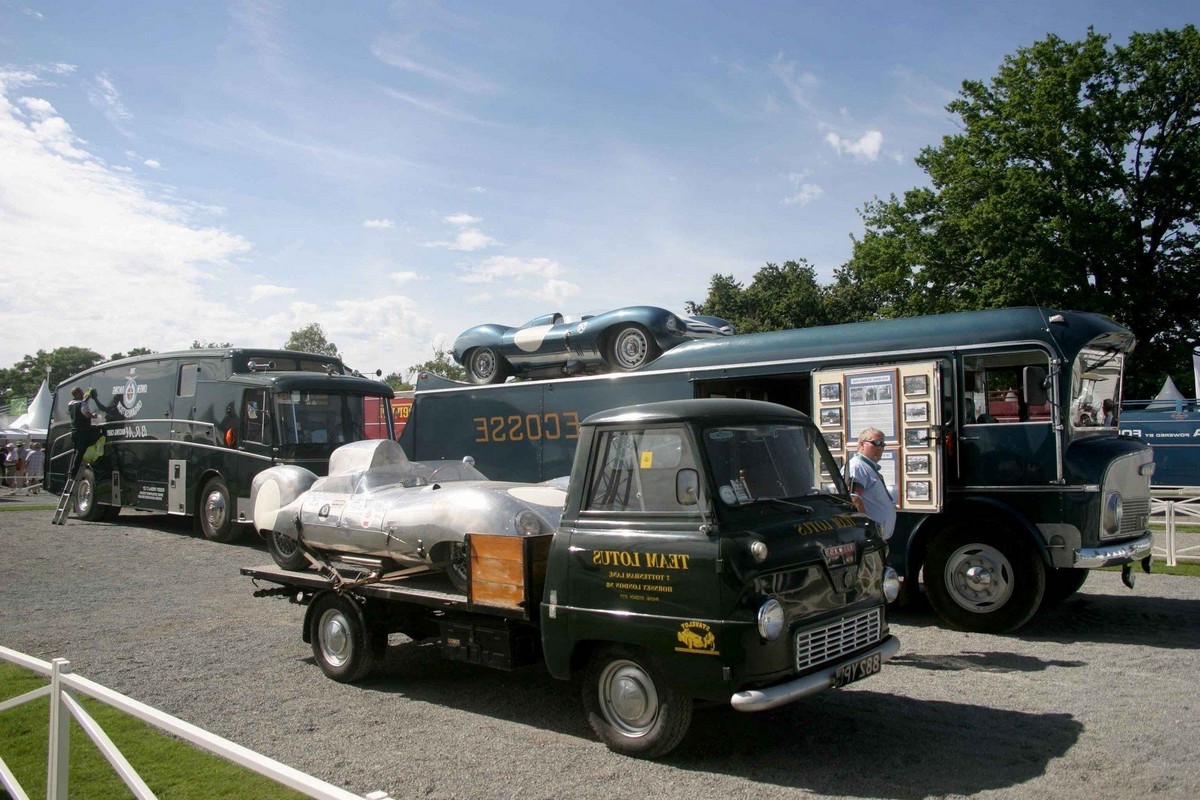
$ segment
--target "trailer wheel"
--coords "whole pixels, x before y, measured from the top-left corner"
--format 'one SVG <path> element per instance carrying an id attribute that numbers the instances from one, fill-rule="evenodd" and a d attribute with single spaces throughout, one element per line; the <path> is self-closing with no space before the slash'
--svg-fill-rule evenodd
<path id="1" fill-rule="evenodd" d="M 201 531 L 207 539 L 218 542 L 230 542 L 237 538 L 240 532 L 234 527 L 233 511 L 228 488 L 221 477 L 213 477 L 206 482 L 201 494 L 198 517 Z"/>
<path id="2" fill-rule="evenodd" d="M 470 350 L 466 355 L 465 361 L 467 374 L 470 381 L 475 384 L 489 384 L 502 383 L 509 375 L 509 365 L 493 347 L 478 347 Z"/>
<path id="3" fill-rule="evenodd" d="M 1045 592 L 1042 602 L 1043 607 L 1055 605 L 1067 599 L 1081 589 L 1090 574 L 1090 570 L 1070 568 L 1053 568 L 1047 571 Z"/>
<path id="4" fill-rule="evenodd" d="M 464 543 L 456 543 L 451 546 L 451 563 L 446 569 L 447 575 L 456 590 L 464 594 L 469 594 L 469 556 Z"/>
<path id="5" fill-rule="evenodd" d="M 656 342 L 646 329 L 639 325 L 633 324 L 619 328 L 612 337 L 608 355 L 610 365 L 619 371 L 632 371 L 657 358 L 661 351 Z"/>
<path id="6" fill-rule="evenodd" d="M 105 519 L 107 506 L 102 506 L 96 502 L 96 491 L 97 485 L 94 470 L 90 467 L 85 467 L 79 476 L 76 482 L 74 497 L 74 509 L 76 516 L 80 519 L 93 522 Z"/>
<path id="7" fill-rule="evenodd" d="M 269 552 L 276 564 L 283 569 L 295 571 L 307 569 L 309 562 L 301 549 L 297 540 L 277 531 L 267 531 L 266 535 Z"/>
<path id="8" fill-rule="evenodd" d="M 310 626 L 310 640 L 315 658 L 324 673 L 333 680 L 344 683 L 352 683 L 370 673 L 377 648 L 372 645 L 361 609 L 349 598 L 331 593 L 324 593 L 316 599 L 309 614 Z"/>
<path id="9" fill-rule="evenodd" d="M 984 633 L 1003 633 L 1015 630 L 1032 618 L 1042 602 L 1046 583 L 1044 566 L 1035 548 L 1018 533 L 1002 523 L 986 520 L 973 524 L 964 522 L 949 527 L 934 536 L 927 551 L 924 571 L 927 596 L 934 609 L 941 618 L 956 629 Z"/>
<path id="10" fill-rule="evenodd" d="M 582 690 L 582 697 L 589 724 L 600 740 L 615 752 L 638 758 L 654 758 L 667 754 L 682 741 L 690 725 L 693 707 L 692 700 L 681 693 L 667 680 L 663 672 L 645 653 L 630 647 L 613 645 L 602 648 L 593 655 L 585 672 Z"/>

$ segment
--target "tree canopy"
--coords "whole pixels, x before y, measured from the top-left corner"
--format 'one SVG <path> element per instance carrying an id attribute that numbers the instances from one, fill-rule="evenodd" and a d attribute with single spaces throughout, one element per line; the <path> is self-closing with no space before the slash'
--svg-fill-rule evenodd
<path id="1" fill-rule="evenodd" d="M 37 392 L 49 369 L 49 384 L 51 388 L 71 376 L 109 360 L 95 351 L 82 347 L 70 346 L 57 348 L 51 351 L 40 350 L 34 355 L 28 355 L 8 369 L 0 369 L 0 391 L 5 397 L 0 403 L 7 403 L 11 400 L 33 397 Z"/>
<path id="2" fill-rule="evenodd" d="M 322 326 L 314 322 L 292 332 L 289 338 L 283 345 L 284 349 L 293 350 L 328 356 L 340 357 L 340 353 L 334 343 L 328 341 Z"/>

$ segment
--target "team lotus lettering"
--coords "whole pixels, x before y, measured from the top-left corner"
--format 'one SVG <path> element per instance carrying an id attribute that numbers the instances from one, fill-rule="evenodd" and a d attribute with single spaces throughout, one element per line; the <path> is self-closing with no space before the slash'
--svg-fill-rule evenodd
<path id="1" fill-rule="evenodd" d="M 797 524 L 795 529 L 801 536 L 832 531 L 840 528 L 853 527 L 855 524 L 854 519 L 848 516 L 836 516 L 830 520 L 815 520 Z"/>
<path id="2" fill-rule="evenodd" d="M 579 416 L 576 411 L 556 413 L 479 417 L 472 420 L 476 434 L 475 443 L 493 443 L 565 439 L 570 441 L 579 437 Z"/>
<path id="3" fill-rule="evenodd" d="M 681 624 L 680 630 L 676 634 L 677 641 L 683 646 L 674 648 L 678 652 L 720 655 L 715 646 L 715 636 L 708 624 L 698 621 L 690 621 Z"/>
<path id="4" fill-rule="evenodd" d="M 690 556 L 685 554 L 657 553 L 650 552 L 646 553 L 610 550 L 594 550 L 592 554 L 592 563 L 599 566 L 616 566 L 638 568 L 644 567 L 649 568 L 676 570 L 688 570 Z"/>

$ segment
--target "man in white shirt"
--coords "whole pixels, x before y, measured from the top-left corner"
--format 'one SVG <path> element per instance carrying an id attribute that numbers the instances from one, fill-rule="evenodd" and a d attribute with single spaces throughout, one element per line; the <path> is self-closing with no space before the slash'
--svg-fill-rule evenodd
<path id="1" fill-rule="evenodd" d="M 866 428 L 860 434 L 858 440 L 858 450 L 849 462 L 849 484 L 852 502 L 859 511 L 866 514 L 879 524 L 884 540 L 890 539 L 894 531 L 896 519 L 896 508 L 895 503 L 882 478 L 878 464 L 886 448 L 884 434 L 876 428 Z"/>

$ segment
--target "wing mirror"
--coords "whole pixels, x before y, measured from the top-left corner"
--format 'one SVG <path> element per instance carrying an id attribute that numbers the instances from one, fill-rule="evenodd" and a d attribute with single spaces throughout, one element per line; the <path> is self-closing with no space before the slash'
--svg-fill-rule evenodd
<path id="1" fill-rule="evenodd" d="M 676 477 L 676 500 L 679 505 L 684 506 L 697 505 L 699 500 L 699 475 L 697 469 L 686 468 L 678 471 Z"/>
<path id="2" fill-rule="evenodd" d="M 1050 382 L 1045 369 L 1038 366 L 1026 366 L 1023 371 L 1023 384 L 1022 391 L 1026 404 L 1033 406 L 1040 406 L 1047 402 L 1046 390 Z"/>

